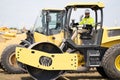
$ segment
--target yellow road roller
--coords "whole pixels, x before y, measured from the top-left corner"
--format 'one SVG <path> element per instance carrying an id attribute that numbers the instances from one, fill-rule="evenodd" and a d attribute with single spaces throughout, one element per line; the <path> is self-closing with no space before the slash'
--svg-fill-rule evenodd
<path id="1" fill-rule="evenodd" d="M 16 56 L 18 63 L 22 63 L 25 67 L 26 69 L 33 78 L 37 80 L 54 80 L 58 78 L 60 76 L 70 71 L 88 71 L 90 67 L 91 68 L 96 68 L 99 73 L 104 77 L 111 79 L 120 79 L 120 54 L 119 52 L 120 44 L 118 44 L 120 41 L 120 28 L 110 28 L 108 29 L 103 27 L 103 11 L 104 5 L 102 2 L 90 3 L 85 3 L 79 2 L 81 3 L 76 2 L 78 3 L 72 3 L 68 4 L 65 8 L 65 18 L 63 27 L 64 33 L 64 38 L 62 42 L 59 46 L 49 41 L 38 42 L 34 43 L 27 48 L 17 47 L 16 50 Z M 82 15 L 84 10 L 88 9 L 91 11 L 91 14 L 94 19 L 95 20 L 94 25 L 89 24 L 79 25 L 75 23 L 81 20 L 81 19 L 77 16 Z M 46 22 L 48 23 L 47 26 L 54 23 L 51 23 L 52 19 L 48 11 Z M 79 33 L 79 39 L 81 42 L 81 44 L 75 43 L 74 40 L 77 36 Z M 43 33 L 47 31 L 49 29 L 43 30 L 45 29 L 36 29 L 41 31 L 43 31 Z M 39 37 L 42 38 L 44 41 L 44 37 Z"/>

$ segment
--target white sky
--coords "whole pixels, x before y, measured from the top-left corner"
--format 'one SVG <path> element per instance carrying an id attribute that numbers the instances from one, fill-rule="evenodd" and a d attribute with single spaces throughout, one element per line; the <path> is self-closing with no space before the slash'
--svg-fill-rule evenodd
<path id="1" fill-rule="evenodd" d="M 105 6 L 104 11 L 104 25 L 109 26 L 120 26 L 120 0 L 0 0 L 0 26 L 4 26 L 3 25 L 10 27 L 14 27 L 21 28 L 25 26 L 26 27 L 29 29 L 30 27 L 34 25 L 35 20 L 39 12 L 42 8 L 64 8 L 66 4 L 67 5 L 70 2 L 89 2 L 87 1 L 94 2 L 104 2 Z"/>

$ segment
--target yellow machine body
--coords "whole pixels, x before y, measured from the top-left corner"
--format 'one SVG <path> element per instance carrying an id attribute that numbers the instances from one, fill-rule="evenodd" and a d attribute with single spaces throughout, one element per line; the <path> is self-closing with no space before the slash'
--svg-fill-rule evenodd
<path id="1" fill-rule="evenodd" d="M 60 45 L 64 37 L 64 32 L 62 30 L 60 33 L 48 36 L 35 32 L 34 33 L 34 38 L 35 42 L 50 42 L 57 45 L 58 47 Z"/>
<path id="2" fill-rule="evenodd" d="M 101 46 L 104 47 L 108 47 L 108 48 L 114 45 L 119 43 L 120 41 L 120 28 L 118 27 L 107 28 L 109 27 L 105 28 L 104 28 L 102 40 Z"/>
<path id="3" fill-rule="evenodd" d="M 16 52 L 16 57 L 18 61 L 31 66 L 42 69 L 49 70 L 77 70 L 78 66 L 78 56 L 75 52 L 75 54 L 71 54 L 67 53 L 67 52 L 63 54 L 57 54 L 59 53 L 50 54 L 45 52 L 29 49 L 17 47 Z M 42 56 L 48 57 L 52 59 L 52 64 L 49 66 L 45 66 L 41 65 L 39 61 Z"/>
<path id="4" fill-rule="evenodd" d="M 120 31 L 120 28 L 118 27 L 109 28 L 107 27 L 102 28 L 104 29 L 103 34 L 101 46 L 103 47 L 107 47 L 108 48 L 114 45 L 119 43 L 120 41 L 120 37 L 119 32 L 117 33 L 119 34 L 114 35 L 116 34 L 112 34 L 112 30 L 113 31 Z M 34 35 L 35 42 L 49 42 L 54 44 L 58 46 L 61 44 L 64 37 L 64 31 L 62 31 L 58 34 L 54 34 L 56 35 L 47 36 L 42 34 L 40 34 L 36 32 L 35 31 Z M 79 63 L 78 61 L 79 66 L 85 64 L 85 62 L 83 60 L 84 57 L 82 57 L 84 56 L 78 53 L 80 57 L 79 58 Z M 81 42 L 79 36 L 77 36 L 75 40 L 74 40 L 76 44 L 79 44 L 80 46 Z"/>
<path id="5" fill-rule="evenodd" d="M 51 54 L 44 52 L 30 49 L 22 48 L 17 48 L 16 51 L 16 56 L 18 61 L 23 63 L 34 67 L 43 69 L 48 70 L 77 70 L 78 67 L 85 64 L 84 60 L 83 62 L 84 57 L 78 53 L 77 55 L 77 53 L 71 54 L 66 52 L 66 53 L 61 54 L 55 53 L 57 54 Z M 109 37 L 108 35 L 108 31 L 111 30 L 118 30 L 116 29 L 112 29 L 104 28 L 104 30 L 102 42 L 101 46 L 104 47 L 111 47 L 113 45 L 118 43 L 120 39 L 120 36 Z M 52 41 L 52 38 L 53 36 L 46 36 L 38 33 L 34 33 L 34 35 L 36 42 L 40 40 L 43 40 L 39 42 L 48 42 L 58 45 L 57 46 L 61 44 L 62 40 L 62 36 L 60 35 L 63 35 L 62 31 L 60 34 L 53 35 L 55 36 L 53 37 L 58 37 L 59 35 L 59 39 L 61 37 L 61 41 L 60 39 L 58 41 L 60 42 L 55 43 L 53 39 Z M 45 56 L 51 58 L 53 62 L 51 66 L 48 67 L 40 65 L 39 60 L 39 59 L 41 56 Z M 42 39 L 39 39 L 41 38 L 37 36 L 42 36 Z M 54 56 L 56 57 L 51 57 Z"/>

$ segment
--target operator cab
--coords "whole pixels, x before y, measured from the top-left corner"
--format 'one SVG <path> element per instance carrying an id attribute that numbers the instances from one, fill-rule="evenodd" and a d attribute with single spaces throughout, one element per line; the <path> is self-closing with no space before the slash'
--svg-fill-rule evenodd
<path id="1" fill-rule="evenodd" d="M 50 9 L 43 9 L 40 15 L 38 16 L 34 25 L 34 31 L 47 36 L 56 34 L 61 33 L 59 32 L 63 29 L 64 15 L 65 11 L 64 10 Z"/>
<path id="2" fill-rule="evenodd" d="M 67 38 L 65 42 L 67 44 L 67 48 L 69 48 L 73 50 L 74 48 L 74 51 L 79 51 L 80 53 L 80 54 L 84 55 L 85 62 L 86 64 L 84 65 L 88 67 L 93 66 L 100 66 L 101 64 L 101 59 L 103 59 L 99 56 L 103 55 L 101 51 L 105 51 L 104 50 L 101 46 L 100 48 L 103 34 L 103 27 L 102 29 L 103 23 L 103 12 L 104 4 L 99 2 L 97 3 L 74 3 L 70 4 L 67 6 L 66 7 L 66 16 L 67 14 L 65 21 L 66 19 L 65 24 L 66 22 L 65 27 L 67 31 L 68 29 L 68 34 L 66 35 L 70 35 Z M 94 18 L 94 25 L 91 25 L 86 24 L 86 26 L 82 25 L 81 27 L 78 25 L 79 26 L 74 26 L 74 25 L 72 27 L 75 27 L 76 28 L 75 32 L 79 32 L 79 31 L 79 29 L 82 33 L 80 33 L 80 36 L 83 36 L 79 38 L 81 39 L 80 40 L 82 41 L 80 45 L 74 43 L 70 38 L 71 36 L 74 37 L 70 34 L 69 33 L 71 32 L 69 31 L 71 28 L 71 23 L 71 21 L 73 25 L 80 20 L 78 16 L 80 16 L 80 14 L 84 14 L 84 11 L 87 9 L 91 10 L 90 11 L 90 16 Z M 84 29 L 89 30 L 89 27 L 93 26 L 92 27 L 94 28 L 89 32 L 87 33 L 91 33 L 89 35 L 85 35 L 87 31 L 86 31 L 84 35 L 82 34 L 84 33 L 83 30 Z M 72 19 L 72 14 L 74 13 L 75 14 Z M 80 30 L 79 28 L 80 28 L 81 28 Z M 90 36 L 91 34 L 91 38 Z M 76 12 L 78 13 L 75 13 Z"/>
<path id="3" fill-rule="evenodd" d="M 83 30 L 86 29 L 87 31 L 79 34 L 81 35 L 80 38 L 82 40 L 83 44 L 88 44 L 86 45 L 91 44 L 98 44 L 98 46 L 101 42 L 101 40 L 100 40 L 102 36 L 102 33 L 103 29 L 102 31 L 103 19 L 103 13 L 102 9 L 104 6 L 103 4 L 98 2 L 99 3 L 87 3 L 89 4 L 85 3 L 76 3 L 68 4 L 68 6 L 66 6 L 66 16 L 67 14 L 66 18 L 65 27 L 69 29 L 72 27 L 73 29 L 73 27 L 77 27 L 75 28 Z M 92 24 L 83 24 L 81 25 L 79 24 L 81 20 L 85 17 L 84 14 L 85 16 L 85 11 L 87 8 L 90 12 L 90 18 L 91 16 L 94 20 L 94 24 L 90 25 Z M 77 23 L 78 25 L 75 24 Z M 72 23 L 72 26 L 71 25 Z"/>

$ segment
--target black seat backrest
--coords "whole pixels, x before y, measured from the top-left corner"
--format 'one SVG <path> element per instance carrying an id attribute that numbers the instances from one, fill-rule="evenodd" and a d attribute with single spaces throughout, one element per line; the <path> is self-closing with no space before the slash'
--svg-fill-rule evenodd
<path id="1" fill-rule="evenodd" d="M 91 34 L 93 27 L 94 26 L 90 25 L 86 24 L 88 25 L 83 26 L 83 29 L 87 29 L 88 30 L 88 34 Z"/>
<path id="2" fill-rule="evenodd" d="M 79 37 L 83 40 L 87 40 L 92 38 L 91 33 L 92 33 L 92 29 L 93 29 L 92 25 L 87 25 L 83 26 L 83 29 L 87 29 L 88 31 L 89 32 L 85 32 L 81 33 L 81 37 Z"/>

